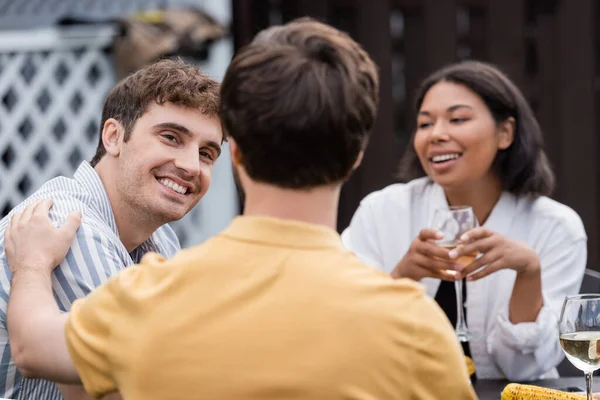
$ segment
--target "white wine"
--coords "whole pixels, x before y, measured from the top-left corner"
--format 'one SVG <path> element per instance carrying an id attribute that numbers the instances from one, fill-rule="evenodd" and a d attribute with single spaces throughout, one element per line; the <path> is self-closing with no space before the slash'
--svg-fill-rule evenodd
<path id="1" fill-rule="evenodd" d="M 456 263 L 465 267 L 469 265 L 474 261 L 477 256 L 478 252 L 473 252 L 473 253 L 465 255 L 463 255 L 457 258 Z M 458 246 L 457 245 L 452 243 L 448 244 L 447 243 L 443 244 L 440 244 L 440 246 L 449 250 L 449 251 L 454 249 Z"/>
<path id="2" fill-rule="evenodd" d="M 560 335 L 560 343 L 569 361 L 577 368 L 585 372 L 591 372 L 600 368 L 600 331 L 593 331 L 591 332 L 579 332 L 564 334 Z"/>

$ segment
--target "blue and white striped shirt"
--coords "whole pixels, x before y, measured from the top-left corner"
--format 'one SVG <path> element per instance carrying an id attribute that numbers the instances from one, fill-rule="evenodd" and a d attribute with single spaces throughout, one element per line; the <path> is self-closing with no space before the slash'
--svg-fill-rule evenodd
<path id="1" fill-rule="evenodd" d="M 22 378 L 12 360 L 8 340 L 6 317 L 7 303 L 10 290 L 11 273 L 7 263 L 4 248 L 4 232 L 11 214 L 38 199 L 53 199 L 53 206 L 50 212 L 50 218 L 57 226 L 63 224 L 69 213 L 79 210 L 83 213 L 82 224 L 65 259 L 54 271 L 52 279 L 54 295 L 61 310 L 68 311 L 75 300 L 86 295 L 125 267 L 139 263 L 144 254 L 151 251 L 157 252 L 168 258 L 180 250 L 179 242 L 173 230 L 167 225 L 162 226 L 146 241 L 129 254 L 120 240 L 115 220 L 107 194 L 100 178 L 90 164 L 84 161 L 76 171 L 73 178 L 57 177 L 45 183 L 41 188 L 19 205 L 6 217 L 0 220 L 0 347 L 1 351 L 0 368 L 0 397 L 13 398 L 17 396 Z M 38 380 L 33 381 L 25 380 L 29 399 L 47 399 L 62 398 L 53 384 L 49 394 L 49 384 Z"/>

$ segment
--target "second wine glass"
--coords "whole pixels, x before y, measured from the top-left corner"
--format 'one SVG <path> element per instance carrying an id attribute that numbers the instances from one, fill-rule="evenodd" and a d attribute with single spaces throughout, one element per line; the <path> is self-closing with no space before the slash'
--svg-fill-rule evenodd
<path id="1" fill-rule="evenodd" d="M 559 321 L 559 337 L 561 346 L 567 358 L 575 367 L 584 372 L 586 383 L 586 394 L 588 400 L 592 400 L 592 375 L 594 371 L 600 369 L 600 294 L 582 294 L 566 297 L 564 301 Z"/>
<path id="2" fill-rule="evenodd" d="M 472 209 L 470 206 L 453 206 L 451 207 L 435 209 L 431 228 L 438 230 L 444 234 L 444 238 L 437 242 L 438 245 L 451 250 L 458 246 L 462 234 L 478 226 L 478 222 Z M 479 334 L 470 330 L 467 325 L 464 311 L 463 288 L 463 280 L 456 280 L 455 285 L 457 305 L 457 313 L 456 334 L 460 342 L 466 342 L 478 338 Z M 457 259 L 455 263 L 465 266 L 469 265 L 476 257 L 477 253 L 464 255 Z M 455 270 L 449 270 L 446 272 L 457 274 Z"/>

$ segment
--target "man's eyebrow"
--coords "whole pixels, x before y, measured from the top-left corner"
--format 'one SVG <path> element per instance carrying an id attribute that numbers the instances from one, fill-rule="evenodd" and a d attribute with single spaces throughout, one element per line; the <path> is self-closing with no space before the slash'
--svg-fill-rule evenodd
<path id="1" fill-rule="evenodd" d="M 165 129 L 169 129 L 177 131 L 188 136 L 192 136 L 192 132 L 184 126 L 176 123 L 170 122 L 165 122 L 154 125 L 155 128 Z M 210 140 L 205 143 L 205 145 L 214 149 L 217 153 L 217 158 L 222 153 L 221 145 L 214 141 Z"/>
<path id="2" fill-rule="evenodd" d="M 183 125 L 172 122 L 165 122 L 154 125 L 155 128 L 168 129 L 174 130 L 187 135 L 191 135 L 191 133 L 189 129 L 184 126 Z"/>

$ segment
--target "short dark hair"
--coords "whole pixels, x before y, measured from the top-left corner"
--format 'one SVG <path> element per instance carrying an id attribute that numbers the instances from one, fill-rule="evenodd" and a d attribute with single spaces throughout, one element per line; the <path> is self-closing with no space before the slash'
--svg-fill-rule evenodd
<path id="1" fill-rule="evenodd" d="M 94 167 L 106 153 L 102 138 L 102 132 L 104 124 L 109 118 L 113 118 L 121 123 L 125 129 L 124 140 L 128 141 L 136 121 L 147 111 L 149 105 L 154 102 L 160 105 L 170 103 L 188 108 L 198 109 L 207 116 L 218 116 L 220 84 L 201 72 L 198 68 L 179 59 L 164 59 L 150 65 L 121 80 L 109 93 L 104 103 L 100 128 L 100 138 L 96 153 L 90 163 Z"/>
<path id="2" fill-rule="evenodd" d="M 332 27 L 307 18 L 302 18 L 283 25 L 269 28 L 259 33 L 251 43 L 236 53 L 222 82 L 221 97 L 221 117 L 225 130 L 236 142 L 241 150 L 243 167 L 252 179 L 281 187 L 300 189 L 343 181 L 349 176 L 360 153 L 365 148 L 376 118 L 379 81 L 375 64 L 361 46 L 344 33 Z"/>
<path id="3" fill-rule="evenodd" d="M 542 131 L 528 103 L 519 89 L 506 75 L 493 65 L 476 61 L 464 61 L 447 66 L 433 73 L 423 81 L 417 93 L 415 105 L 415 117 L 420 109 L 424 98 L 430 88 L 439 82 L 445 81 L 463 85 L 478 95 L 485 103 L 497 124 L 511 117 L 515 120 L 514 142 L 507 149 L 498 151 L 492 167 L 501 179 L 503 189 L 516 195 L 550 195 L 554 189 L 555 178 L 545 152 Z M 399 178 L 404 181 L 415 179 L 426 175 L 413 146 L 415 133 L 412 138 L 400 163 Z"/>

